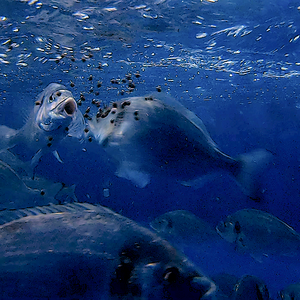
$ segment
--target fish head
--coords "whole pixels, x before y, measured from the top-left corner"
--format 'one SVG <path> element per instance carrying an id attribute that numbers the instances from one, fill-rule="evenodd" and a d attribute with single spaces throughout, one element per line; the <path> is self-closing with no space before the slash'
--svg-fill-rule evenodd
<path id="1" fill-rule="evenodd" d="M 234 243 L 237 239 L 238 236 L 241 232 L 241 227 L 240 222 L 229 217 L 224 221 L 222 221 L 217 225 L 216 229 L 218 233 L 222 238 L 231 243 Z"/>
<path id="2" fill-rule="evenodd" d="M 71 92 L 67 90 L 65 86 L 55 83 L 50 83 L 45 89 L 39 96 L 36 102 L 35 117 L 35 121 L 39 128 L 46 132 L 51 132 L 59 130 L 66 131 L 68 135 L 72 136 L 81 137 L 84 127 L 84 122 L 83 117 L 81 113 L 78 109 L 77 104 Z"/>
<path id="3" fill-rule="evenodd" d="M 166 264 L 162 263 L 151 263 L 146 265 L 143 269 L 142 275 L 143 281 L 143 295 L 145 299 L 170 299 L 174 300 L 187 299 L 194 300 L 207 299 L 214 299 L 216 288 L 215 284 L 207 277 L 200 274 L 191 263 L 191 266 L 187 260 L 182 263 L 171 262 Z"/>

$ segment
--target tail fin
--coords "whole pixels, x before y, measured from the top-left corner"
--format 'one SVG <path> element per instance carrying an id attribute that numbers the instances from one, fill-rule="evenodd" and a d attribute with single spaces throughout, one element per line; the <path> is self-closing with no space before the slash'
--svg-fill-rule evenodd
<path id="1" fill-rule="evenodd" d="M 259 149 L 252 152 L 245 154 L 240 155 L 236 160 L 240 163 L 240 167 L 238 171 L 235 175 L 237 181 L 241 186 L 245 194 L 255 201 L 260 201 L 261 195 L 260 185 L 259 178 L 262 174 L 262 173 L 267 167 L 271 161 L 272 157 L 272 154 L 266 150 L 262 149 Z"/>

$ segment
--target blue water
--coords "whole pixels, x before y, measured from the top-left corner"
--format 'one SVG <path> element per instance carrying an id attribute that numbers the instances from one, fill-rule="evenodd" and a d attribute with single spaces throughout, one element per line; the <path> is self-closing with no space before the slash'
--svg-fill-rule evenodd
<path id="1" fill-rule="evenodd" d="M 152 178 L 150 184 L 144 189 L 136 188 L 131 182 L 114 176 L 115 166 L 96 144 L 68 139 L 62 142 L 58 150 L 64 163 L 60 163 L 50 154 L 43 157 L 36 173 L 52 180 L 76 185 L 76 195 L 79 200 L 103 204 L 145 225 L 159 214 L 176 209 L 185 209 L 191 211 L 214 226 L 227 215 L 244 208 L 256 208 L 272 213 L 300 232 L 300 161 L 300 101 L 299 97 L 300 53 L 300 10 L 298 1 L 253 1 L 249 0 L 215 1 L 177 1 L 173 0 L 141 1 L 44 0 L 38 1 L 1 0 L 0 21 L 0 123 L 16 129 L 23 125 L 32 108 L 36 96 L 51 82 L 62 83 L 70 89 L 77 100 L 82 92 L 86 99 L 79 108 L 83 112 L 91 105 L 91 115 L 97 111 L 91 103 L 92 99 L 100 100 L 105 103 L 122 98 L 122 89 L 128 96 L 126 84 L 112 84 L 111 79 L 123 78 L 128 73 L 132 73 L 136 88 L 129 96 L 137 96 L 152 92 L 160 85 L 163 92 L 169 93 L 202 119 L 213 139 L 222 151 L 234 157 L 258 148 L 265 148 L 274 154 L 274 162 L 261 178 L 264 194 L 263 200 L 257 203 L 247 198 L 232 179 L 223 174 L 217 176 L 198 190 L 181 186 L 170 179 Z M 237 275 L 252 274 L 264 279 L 274 300 L 278 291 L 289 284 L 300 281 L 300 264 L 298 259 L 268 260 L 262 263 L 254 261 L 251 257 L 237 253 L 226 244 L 211 245 L 207 248 L 191 244 L 184 252 L 209 275 L 225 272 Z M 104 197 L 102 189 L 109 189 L 110 197 Z M 142 74 L 138 79 L 133 75 L 138 71 Z"/>

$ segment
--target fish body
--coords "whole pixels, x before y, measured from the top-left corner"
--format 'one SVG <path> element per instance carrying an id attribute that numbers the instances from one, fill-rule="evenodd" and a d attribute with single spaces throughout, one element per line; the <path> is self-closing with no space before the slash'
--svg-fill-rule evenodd
<path id="1" fill-rule="evenodd" d="M 263 211 L 252 209 L 245 209 L 228 216 L 224 221 L 220 222 L 216 229 L 220 236 L 230 243 L 234 244 L 236 250 L 246 253 L 250 253 L 255 258 L 260 259 L 259 257 L 271 255 L 279 255 L 292 256 L 299 254 L 300 246 L 300 235 L 291 227 L 276 217 Z"/>
<path id="2" fill-rule="evenodd" d="M 0 159 L 0 210 L 12 208 L 20 208 L 39 205 L 46 205 L 50 203 L 60 203 L 77 201 L 77 199 L 74 192 L 75 186 L 68 187 L 59 182 L 55 183 L 37 176 L 33 179 L 25 173 L 21 175 L 14 170 L 11 166 Z"/>
<path id="3" fill-rule="evenodd" d="M 300 300 L 300 283 L 295 283 L 290 285 L 281 291 L 280 290 L 279 296 L 280 294 L 280 299 L 285 300 Z"/>
<path id="4" fill-rule="evenodd" d="M 234 290 L 233 300 L 269 300 L 269 292 L 266 285 L 263 280 L 254 276 L 250 275 L 245 275 L 239 280 L 235 286 Z"/>
<path id="5" fill-rule="evenodd" d="M 214 228 L 209 224 L 192 213 L 188 211 L 184 210 L 174 210 L 161 215 L 154 219 L 149 225 L 160 235 L 168 239 L 173 238 L 177 241 L 192 241 L 196 243 L 199 243 L 217 238 L 218 236 Z"/>
<path id="6" fill-rule="evenodd" d="M 172 177 L 183 184 L 196 186 L 201 178 L 215 172 L 225 171 L 232 175 L 242 186 L 245 192 L 252 197 L 256 197 L 257 187 L 254 176 L 262 166 L 269 156 L 264 150 L 238 158 L 234 159 L 220 151 L 209 135 L 203 123 L 196 115 L 168 96 L 155 94 L 149 96 L 128 98 L 114 103 L 103 111 L 101 115 L 89 122 L 90 133 L 93 137 L 115 160 L 118 168 L 116 174 L 120 177 L 132 180 L 138 187 L 145 187 L 150 181 L 150 176 L 157 173 Z"/>
<path id="7" fill-rule="evenodd" d="M 105 207 L 92 205 L 84 203 L 75 203 L 64 205 L 53 205 L 13 211 L 0 212 L 0 238 L 0 289 L 1 299 L 129 299 L 141 300 L 184 299 L 212 299 L 215 290 L 215 286 L 210 279 L 202 275 L 196 267 L 166 241 L 160 238 L 155 234 L 127 218 L 113 212 Z"/>
<path id="8" fill-rule="evenodd" d="M 55 147 L 61 140 L 67 136 L 72 136 L 78 138 L 82 137 L 84 126 L 84 120 L 82 115 L 77 106 L 76 102 L 73 97 L 71 92 L 67 90 L 65 86 L 51 82 L 37 98 L 34 109 L 24 126 L 18 130 L 11 129 L 5 126 L 0 126 L 0 136 L 3 137 L 1 143 L 1 149 L 10 149 L 18 145 L 23 149 L 25 149 L 30 153 L 29 155 L 33 166 L 35 166 L 43 154 L 51 151 L 55 152 Z"/>

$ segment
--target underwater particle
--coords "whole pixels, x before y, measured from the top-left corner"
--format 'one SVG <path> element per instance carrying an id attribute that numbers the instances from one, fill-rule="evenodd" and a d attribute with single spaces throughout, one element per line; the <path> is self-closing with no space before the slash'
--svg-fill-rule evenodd
<path id="1" fill-rule="evenodd" d="M 82 105 L 82 101 L 80 100 L 78 100 L 77 103 L 78 106 L 81 106 Z"/>
<path id="2" fill-rule="evenodd" d="M 100 61 L 98 64 L 98 68 L 97 66 L 98 69 L 102 69 L 102 63 Z"/>
<path id="3" fill-rule="evenodd" d="M 132 79 L 132 75 L 133 74 L 129 73 L 125 75 L 125 77 L 127 80 L 131 80 Z"/>
<path id="4" fill-rule="evenodd" d="M 89 107 L 88 106 L 85 112 L 85 113 L 89 113 L 91 108 Z"/>
<path id="5" fill-rule="evenodd" d="M 110 196 L 110 192 L 108 188 L 104 188 L 103 191 L 103 196 L 106 198 Z"/>
<path id="6" fill-rule="evenodd" d="M 80 99 L 81 101 L 85 101 L 86 100 L 83 94 L 80 94 Z"/>
<path id="7" fill-rule="evenodd" d="M 90 142 L 92 142 L 92 137 L 89 137 L 88 140 Z"/>
<path id="8" fill-rule="evenodd" d="M 113 102 L 112 105 L 113 108 L 117 108 L 118 107 L 116 102 Z"/>
<path id="9" fill-rule="evenodd" d="M 97 96 L 100 94 L 99 91 L 96 91 L 95 94 Z"/>
<path id="10" fill-rule="evenodd" d="M 162 91 L 161 86 L 159 84 L 156 88 L 157 91 L 160 92 Z"/>
<path id="11" fill-rule="evenodd" d="M 52 143 L 48 142 L 50 143 L 47 143 L 47 146 L 50 147 L 52 146 Z"/>
<path id="12" fill-rule="evenodd" d="M 82 62 L 86 62 L 86 58 L 83 56 L 81 59 Z"/>
<path id="13" fill-rule="evenodd" d="M 125 91 L 123 90 L 122 89 L 119 93 L 120 95 L 124 95 Z"/>
<path id="14" fill-rule="evenodd" d="M 89 131 L 88 127 L 87 129 L 86 127 L 84 130 L 85 133 L 88 133 Z"/>
<path id="15" fill-rule="evenodd" d="M 135 112 L 134 110 L 134 115 L 137 116 L 138 116 L 138 112 L 139 113 L 137 109 Z"/>
<path id="16" fill-rule="evenodd" d="M 114 123 L 114 119 L 111 119 L 110 122 L 112 125 Z"/>
<path id="17" fill-rule="evenodd" d="M 196 36 L 197 39 L 203 38 L 207 36 L 207 33 L 198 33 Z"/>
<path id="18" fill-rule="evenodd" d="M 45 195 L 45 191 L 43 190 L 42 189 L 40 194 L 43 195 L 41 196 Z"/>
<path id="19" fill-rule="evenodd" d="M 98 81 L 97 83 L 97 87 L 100 88 L 102 86 L 102 82 Z"/>
<path id="20" fill-rule="evenodd" d="M 75 57 L 73 56 L 71 56 L 71 61 L 74 62 L 75 62 Z"/>
<path id="21" fill-rule="evenodd" d="M 51 137 L 50 135 L 48 138 L 49 141 L 52 141 L 53 139 L 52 135 Z"/>
<path id="22" fill-rule="evenodd" d="M 134 83 L 133 82 L 129 82 L 128 85 L 129 88 L 134 89 L 136 87 Z"/>
<path id="23" fill-rule="evenodd" d="M 93 76 L 91 75 L 89 75 L 88 80 L 91 81 L 93 80 Z"/>
<path id="24" fill-rule="evenodd" d="M 71 81 L 70 84 L 71 87 L 74 87 L 75 85 L 73 81 Z"/>
<path id="25" fill-rule="evenodd" d="M 141 75 L 139 71 L 138 71 L 134 74 L 136 78 L 139 78 Z"/>

